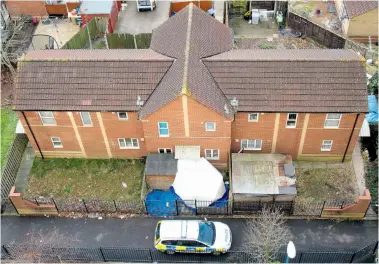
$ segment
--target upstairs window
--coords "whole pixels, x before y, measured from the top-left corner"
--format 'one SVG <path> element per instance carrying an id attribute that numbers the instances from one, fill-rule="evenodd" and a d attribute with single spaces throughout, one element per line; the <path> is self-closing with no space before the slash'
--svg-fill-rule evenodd
<path id="1" fill-rule="evenodd" d="M 331 151 L 331 149 L 333 141 L 331 140 L 323 140 L 321 148 L 321 151 Z"/>
<path id="2" fill-rule="evenodd" d="M 118 139 L 119 143 L 120 149 L 139 149 L 139 143 L 137 138 L 120 138 Z"/>
<path id="3" fill-rule="evenodd" d="M 170 148 L 158 148 L 158 153 L 172 153 L 172 149 Z"/>
<path id="4" fill-rule="evenodd" d="M 63 148 L 62 142 L 61 141 L 59 137 L 51 137 L 51 140 L 54 148 Z"/>
<path id="5" fill-rule="evenodd" d="M 296 113 L 288 113 L 287 115 L 286 128 L 296 128 L 298 114 Z"/>
<path id="6" fill-rule="evenodd" d="M 56 125 L 56 120 L 55 120 L 53 112 L 49 111 L 42 111 L 38 113 L 40 114 L 39 115 L 43 125 Z"/>
<path id="7" fill-rule="evenodd" d="M 205 125 L 205 130 L 208 131 L 216 131 L 216 123 L 214 122 L 206 122 Z"/>
<path id="8" fill-rule="evenodd" d="M 169 137 L 169 132 L 168 123 L 166 122 L 158 122 L 158 126 L 159 134 L 160 137 Z"/>
<path id="9" fill-rule="evenodd" d="M 249 113 L 248 116 L 248 121 L 251 122 L 258 122 L 259 118 L 259 113 Z"/>
<path id="10" fill-rule="evenodd" d="M 126 112 L 119 112 L 117 113 L 118 115 L 118 119 L 121 120 L 128 120 L 128 113 Z"/>
<path id="11" fill-rule="evenodd" d="M 339 128 L 340 122 L 342 115 L 343 114 L 327 114 L 326 117 L 324 125 L 324 128 Z"/>
<path id="12" fill-rule="evenodd" d="M 244 139 L 242 140 L 241 141 L 241 148 L 243 148 L 245 150 L 261 150 L 262 146 L 262 140 L 252 140 Z"/>
<path id="13" fill-rule="evenodd" d="M 91 117 L 89 112 L 81 112 L 80 115 L 81 115 L 81 119 L 83 124 L 83 126 L 92 126 L 92 124 Z"/>

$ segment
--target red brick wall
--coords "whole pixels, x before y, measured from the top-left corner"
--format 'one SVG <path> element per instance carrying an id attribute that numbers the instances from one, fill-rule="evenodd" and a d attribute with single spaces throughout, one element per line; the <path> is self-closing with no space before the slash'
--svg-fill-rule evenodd
<path id="1" fill-rule="evenodd" d="M 286 154 L 290 154 L 294 157 L 296 157 L 298 152 L 304 121 L 305 114 L 298 114 L 297 123 L 295 128 L 286 128 L 287 118 L 287 113 L 281 113 L 280 116 L 278 135 L 276 146 L 276 153 Z"/>
<path id="2" fill-rule="evenodd" d="M 226 166 L 230 149 L 231 122 L 222 116 L 200 104 L 192 98 L 188 98 L 188 108 L 189 130 L 190 130 L 189 137 L 185 137 L 184 118 L 182 102 L 181 96 L 179 98 L 171 102 L 143 120 L 143 128 L 148 152 L 157 152 L 159 148 L 170 148 L 175 152 L 175 145 L 199 145 L 201 148 L 201 156 L 204 156 L 205 149 L 219 149 L 220 153 L 220 160 L 210 160 L 214 164 L 222 164 Z M 158 122 L 168 122 L 169 128 L 169 137 L 159 137 L 158 126 Z M 216 122 L 216 132 L 205 132 L 205 121 Z"/>
<path id="3" fill-rule="evenodd" d="M 248 122 L 248 113 L 244 112 L 240 112 L 235 115 L 235 119 L 232 123 L 232 136 L 231 151 L 234 153 L 239 152 L 241 148 L 241 139 L 258 139 L 262 140 L 262 151 L 243 151 L 249 153 L 271 153 L 272 141 L 274 130 L 275 120 L 276 114 L 270 113 L 259 114 L 258 122 Z M 238 140 L 238 142 L 235 141 Z"/>
<path id="4" fill-rule="evenodd" d="M 48 15 L 45 6 L 45 1 L 32 0 L 24 1 L 14 1 L 10 0 L 5 2 L 9 12 L 10 16 L 14 18 L 23 15 L 40 16 L 44 17 Z"/>
<path id="5" fill-rule="evenodd" d="M 113 157 L 123 158 L 132 157 L 139 158 L 147 155 L 146 148 L 146 143 L 140 139 L 144 139 L 144 135 L 143 131 L 142 122 L 138 118 L 138 114 L 135 112 L 128 112 L 128 120 L 119 120 L 116 112 L 103 112 L 101 114 L 104 126 L 108 139 Z M 118 138 L 137 138 L 139 142 L 139 149 L 120 149 L 119 147 Z"/>

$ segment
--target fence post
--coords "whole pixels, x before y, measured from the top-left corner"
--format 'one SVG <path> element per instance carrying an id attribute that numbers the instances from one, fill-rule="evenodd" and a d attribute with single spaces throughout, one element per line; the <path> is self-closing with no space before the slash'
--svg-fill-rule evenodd
<path id="1" fill-rule="evenodd" d="M 149 249 L 149 254 L 151 262 L 155 262 L 153 259 L 151 251 L 153 249 Z"/>
<path id="2" fill-rule="evenodd" d="M 340 209 L 343 209 L 343 207 L 345 203 L 345 201 L 342 201 Z"/>
<path id="3" fill-rule="evenodd" d="M 300 255 L 298 264 L 299 263 L 303 263 L 301 262 L 303 254 L 301 251 Z"/>
<path id="4" fill-rule="evenodd" d="M 323 212 L 326 202 L 325 200 L 323 203 L 322 209 L 320 215 L 321 216 Z"/>
<path id="5" fill-rule="evenodd" d="M 136 36 L 137 35 L 133 34 L 134 41 L 135 49 L 138 49 L 136 38 Z"/>
<path id="6" fill-rule="evenodd" d="M 40 204 L 38 202 L 36 196 L 34 199 L 37 205 L 39 206 Z"/>
<path id="7" fill-rule="evenodd" d="M 372 254 L 375 254 L 375 252 L 378 248 L 378 241 L 377 241 Z"/>
<path id="8" fill-rule="evenodd" d="M 59 214 L 60 213 L 55 201 L 53 197 L 51 198 L 53 202 L 58 213 Z"/>
<path id="9" fill-rule="evenodd" d="M 87 213 L 89 213 L 89 212 L 84 199 L 82 199 L 82 201 L 85 207 Z"/>
<path id="10" fill-rule="evenodd" d="M 116 212 L 118 211 L 118 210 L 117 206 L 114 199 L 113 201 Z"/>
<path id="11" fill-rule="evenodd" d="M 104 262 L 107 262 L 104 256 L 102 249 L 102 247 L 99 248 L 99 249 Z"/>
<path id="12" fill-rule="evenodd" d="M 197 215 L 197 202 L 195 198 L 195 215 Z"/>

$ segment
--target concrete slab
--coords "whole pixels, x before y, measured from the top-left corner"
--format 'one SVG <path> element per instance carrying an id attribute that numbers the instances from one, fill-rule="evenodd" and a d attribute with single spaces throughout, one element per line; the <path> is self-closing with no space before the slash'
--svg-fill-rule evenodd
<path id="1" fill-rule="evenodd" d="M 352 156 L 352 164 L 355 174 L 359 191 L 359 194 L 362 195 L 365 188 L 365 175 L 364 164 L 360 149 L 360 145 L 359 141 L 358 141 L 354 149 Z"/>
<path id="2" fill-rule="evenodd" d="M 299 161 L 297 163 L 298 168 L 307 169 L 311 169 L 312 167 L 312 163 L 309 162 Z"/>
<path id="3" fill-rule="evenodd" d="M 341 163 L 326 163 L 328 169 L 329 168 L 344 168 L 346 165 L 347 164 Z"/>
<path id="4" fill-rule="evenodd" d="M 61 47 L 73 37 L 80 29 L 79 25 L 76 25 L 68 19 L 52 19 L 50 24 L 45 25 L 40 22 L 35 30 L 34 35 L 47 35 L 53 37 L 59 45 L 59 48 Z M 38 50 L 45 49 L 45 45 L 48 44 L 48 39 L 40 37 L 33 37 L 33 46 L 29 47 L 32 49 Z"/>
<path id="5" fill-rule="evenodd" d="M 327 164 L 323 162 L 313 162 L 311 163 L 312 167 L 313 168 L 327 168 Z"/>
<path id="6" fill-rule="evenodd" d="M 169 13 L 170 1 L 158 1 L 156 9 L 152 11 L 148 10 L 139 12 L 137 10 L 136 1 L 128 1 L 126 7 L 120 11 L 119 15 L 119 19 L 116 26 L 115 33 L 128 33 L 132 34 L 147 33 L 151 33 L 153 29 L 154 29 L 160 25 L 169 18 Z"/>
<path id="7" fill-rule="evenodd" d="M 24 193 L 28 182 L 30 171 L 33 165 L 35 155 L 34 150 L 30 144 L 31 143 L 29 143 L 23 155 L 23 156 L 17 176 L 15 181 L 16 191 Z"/>
<path id="8" fill-rule="evenodd" d="M 256 38 L 262 38 L 273 37 L 273 35 L 278 33 L 278 29 L 275 23 L 272 19 L 265 24 L 259 23 L 261 24 L 256 25 L 248 24 L 248 21 L 247 21 L 242 18 L 234 18 L 229 21 L 229 26 L 233 29 L 235 37 Z"/>

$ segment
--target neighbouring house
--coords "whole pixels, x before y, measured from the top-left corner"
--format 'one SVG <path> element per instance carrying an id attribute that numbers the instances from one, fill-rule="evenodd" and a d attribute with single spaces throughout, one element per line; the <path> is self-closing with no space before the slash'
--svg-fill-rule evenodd
<path id="1" fill-rule="evenodd" d="M 373 42 L 378 41 L 378 1 L 357 1 L 339 0 L 335 0 L 337 10 L 337 14 L 341 21 L 344 34 L 351 39 L 362 42 L 368 43 L 369 41 L 368 37 L 370 36 Z"/>
<path id="2" fill-rule="evenodd" d="M 367 101 L 366 75 L 362 58 L 355 52 L 348 50 L 232 50 L 232 35 L 229 28 L 195 6 L 191 4 L 153 31 L 150 49 L 138 50 L 54 50 L 30 51 L 19 62 L 14 105 L 30 141 L 37 155 L 47 157 L 120 158 L 140 158 L 152 153 L 173 153 L 178 146 L 200 146 L 200 156 L 207 158 L 216 167 L 223 168 L 228 167 L 230 152 L 290 154 L 294 159 L 321 160 L 350 160 L 368 106 Z"/>

